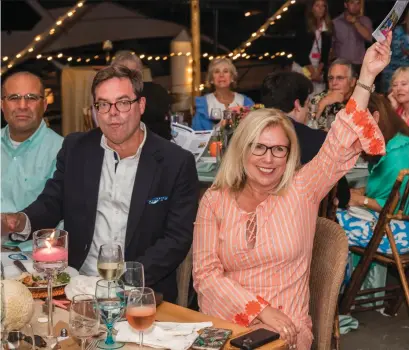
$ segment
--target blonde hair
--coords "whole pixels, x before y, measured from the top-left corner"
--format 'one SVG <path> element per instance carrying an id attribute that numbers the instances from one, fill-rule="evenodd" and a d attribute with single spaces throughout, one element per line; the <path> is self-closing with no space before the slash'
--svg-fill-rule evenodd
<path id="1" fill-rule="evenodd" d="M 253 150 L 261 134 L 267 127 L 274 126 L 281 127 L 284 131 L 290 142 L 290 150 L 287 159 L 286 168 L 280 182 L 273 190 L 272 194 L 282 194 L 288 187 L 292 181 L 294 175 L 300 164 L 300 151 L 297 136 L 292 123 L 280 110 L 271 108 L 272 109 L 260 109 L 249 113 L 244 120 L 241 121 L 238 127 L 235 131 L 224 156 L 219 170 L 216 176 L 213 186 L 214 189 L 229 189 L 233 192 L 241 191 L 244 187 L 247 179 L 247 173 L 246 166 L 248 157 Z"/>
<path id="2" fill-rule="evenodd" d="M 231 87 L 235 88 L 237 84 L 238 73 L 236 68 L 232 62 L 229 58 L 215 58 L 217 59 L 213 59 L 209 65 L 208 69 L 207 78 L 207 84 L 208 86 L 212 86 L 213 82 L 213 75 L 215 70 L 217 66 L 223 63 L 225 63 L 228 67 L 232 78 Z"/>
<path id="3" fill-rule="evenodd" d="M 402 66 L 395 70 L 393 74 L 390 82 L 390 86 L 389 89 L 391 89 L 394 82 L 397 77 L 402 73 L 409 73 L 409 66 Z"/>

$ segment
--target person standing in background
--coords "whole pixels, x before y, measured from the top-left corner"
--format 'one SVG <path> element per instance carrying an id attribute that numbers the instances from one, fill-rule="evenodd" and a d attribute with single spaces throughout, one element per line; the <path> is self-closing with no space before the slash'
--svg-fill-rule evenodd
<path id="1" fill-rule="evenodd" d="M 308 77 L 312 80 L 314 88 L 314 94 L 317 94 L 325 90 L 325 79 L 328 70 L 329 56 L 332 42 L 332 22 L 328 10 L 328 4 L 326 0 L 313 0 L 308 3 L 306 10 L 306 24 L 301 26 L 297 34 L 297 45 L 296 52 L 297 62 L 300 66 L 304 67 L 304 71 Z"/>
<path id="2" fill-rule="evenodd" d="M 334 19 L 333 24 L 334 28 L 333 41 L 333 53 L 335 57 L 349 60 L 355 65 L 356 72 L 359 73 L 365 53 L 365 42 L 372 43 L 372 33 L 373 29 L 371 20 L 367 17 L 361 15 L 361 0 L 345 0 L 344 4 L 345 12 L 338 17 Z"/>

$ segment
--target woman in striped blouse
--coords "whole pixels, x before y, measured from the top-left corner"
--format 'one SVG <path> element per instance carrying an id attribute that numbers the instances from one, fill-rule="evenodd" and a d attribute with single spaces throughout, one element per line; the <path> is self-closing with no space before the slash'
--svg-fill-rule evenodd
<path id="1" fill-rule="evenodd" d="M 292 124 L 280 111 L 273 109 L 258 110 L 250 113 L 240 124 L 234 134 L 212 188 L 206 192 L 201 202 L 195 225 L 193 248 L 193 266 L 194 285 L 197 292 L 201 311 L 245 326 L 266 327 L 278 332 L 291 348 L 310 349 L 312 341 L 311 320 L 309 316 L 309 272 L 313 241 L 319 204 L 334 184 L 354 166 L 361 151 L 374 155 L 385 153 L 384 140 L 376 122 L 367 110 L 370 89 L 376 77 L 389 62 L 391 35 L 383 44 L 376 43 L 369 48 L 365 56 L 358 84 L 345 109 L 340 111 L 321 150 L 311 162 L 299 169 L 299 147 Z"/>

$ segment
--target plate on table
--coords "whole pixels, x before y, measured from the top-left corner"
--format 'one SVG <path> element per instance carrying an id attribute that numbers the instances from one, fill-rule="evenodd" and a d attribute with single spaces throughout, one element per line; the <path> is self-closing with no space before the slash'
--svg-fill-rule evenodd
<path id="1" fill-rule="evenodd" d="M 47 288 L 47 284 L 42 284 L 38 286 L 30 286 L 19 278 L 23 276 L 23 272 L 14 265 L 4 266 L 4 274 L 6 279 L 10 279 L 19 280 L 25 285 L 32 291 L 38 291 L 43 290 Z M 75 268 L 68 267 L 62 272 L 68 274 L 69 280 L 65 278 L 61 278 L 62 282 L 54 281 L 53 288 L 57 288 L 66 286 L 71 278 L 80 274 Z M 36 277 L 38 276 L 42 277 L 43 275 L 34 270 L 32 261 L 27 262 L 22 262 L 22 263 L 28 271 L 31 274 Z M 60 277 L 67 277 L 65 274 L 65 276 L 61 275 Z"/>

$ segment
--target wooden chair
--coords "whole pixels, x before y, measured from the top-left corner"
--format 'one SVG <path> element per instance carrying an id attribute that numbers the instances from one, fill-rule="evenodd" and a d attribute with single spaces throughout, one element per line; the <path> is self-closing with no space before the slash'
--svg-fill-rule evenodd
<path id="1" fill-rule="evenodd" d="M 320 350 L 329 350 L 333 348 L 332 342 L 335 349 L 339 349 L 339 327 L 337 328 L 335 323 L 339 320 L 336 313 L 339 292 L 343 281 L 348 253 L 348 240 L 344 230 L 336 223 L 328 219 L 318 217 L 313 247 L 310 275 L 310 314 L 312 318 L 314 341 L 311 349 Z"/>
<path id="2" fill-rule="evenodd" d="M 177 277 L 178 295 L 177 304 L 184 307 L 188 307 L 189 301 L 189 297 L 190 285 L 192 273 L 193 264 L 192 247 L 185 259 L 177 269 Z"/>
<path id="3" fill-rule="evenodd" d="M 380 214 L 378 221 L 375 226 L 373 236 L 366 248 L 356 247 L 350 247 L 350 251 L 362 256 L 360 261 L 353 273 L 349 284 L 345 292 L 340 307 L 341 314 L 346 314 L 352 311 L 364 311 L 385 308 L 385 312 L 391 315 L 395 315 L 405 298 L 409 307 L 409 289 L 408 285 L 409 275 L 409 254 L 400 255 L 397 250 L 394 237 L 390 225 L 391 220 L 400 220 L 409 221 L 409 215 L 404 215 L 403 211 L 408 204 L 409 188 L 409 180 L 406 184 L 402 198 L 399 191 L 405 178 L 409 178 L 409 169 L 405 169 L 400 172 L 387 201 Z M 392 266 L 398 269 L 401 285 L 388 286 L 380 288 L 375 288 L 364 290 L 360 290 L 369 268 L 373 261 Z M 390 243 L 392 254 L 382 254 L 377 251 L 385 232 Z M 358 296 L 385 291 L 385 296 L 356 300 L 354 299 Z M 382 305 L 368 306 L 361 306 L 365 303 L 383 301 Z M 352 305 L 357 305 L 353 309 Z"/>
<path id="4" fill-rule="evenodd" d="M 336 198 L 337 190 L 337 183 L 330 191 L 325 198 L 321 201 L 318 215 L 319 217 L 328 218 L 329 220 L 336 221 L 336 212 L 338 205 L 338 199 Z"/>

